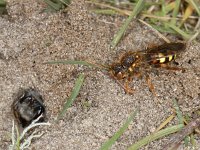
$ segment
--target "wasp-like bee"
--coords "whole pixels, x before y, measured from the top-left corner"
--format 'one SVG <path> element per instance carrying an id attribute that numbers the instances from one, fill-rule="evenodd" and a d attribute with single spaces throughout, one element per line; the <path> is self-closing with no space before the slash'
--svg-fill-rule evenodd
<path id="1" fill-rule="evenodd" d="M 153 85 L 150 80 L 150 78 L 147 72 L 153 68 L 159 68 L 161 67 L 170 70 L 183 70 L 182 68 L 178 68 L 173 66 L 170 66 L 170 62 L 174 61 L 176 59 L 177 53 L 178 55 L 181 51 L 185 50 L 186 47 L 184 43 L 165 43 L 165 44 L 151 48 L 147 48 L 147 49 L 141 51 L 133 52 L 131 51 L 126 53 L 121 57 L 120 61 L 111 65 L 109 71 L 110 72 L 112 77 L 114 77 L 117 81 L 126 79 L 125 80 L 125 85 L 124 85 L 120 82 L 118 82 L 125 90 L 128 93 L 133 93 L 133 91 L 128 85 L 130 81 L 132 81 L 133 77 L 140 77 L 144 74 L 146 76 L 146 80 L 151 91 L 156 95 L 154 89 Z"/>
<path id="2" fill-rule="evenodd" d="M 42 122 L 44 121 L 45 113 L 45 108 L 43 102 L 42 96 L 35 90 L 31 88 L 30 89 L 22 90 L 20 90 L 17 97 L 14 101 L 12 105 L 12 109 L 14 113 L 14 115 L 19 123 L 21 124 L 23 128 L 29 125 L 32 121 L 36 119 L 40 116 L 42 115 L 38 122 Z"/>

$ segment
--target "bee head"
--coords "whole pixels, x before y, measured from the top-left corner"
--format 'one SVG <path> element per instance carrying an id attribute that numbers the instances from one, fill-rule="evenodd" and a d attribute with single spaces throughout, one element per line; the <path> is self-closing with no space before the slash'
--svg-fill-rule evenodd
<path id="1" fill-rule="evenodd" d="M 136 59 L 136 57 L 132 55 L 128 56 L 126 56 L 122 58 L 121 62 L 123 66 L 124 67 L 128 68 L 129 67 L 134 63 L 135 63 Z"/>
<path id="2" fill-rule="evenodd" d="M 116 77 L 118 78 L 116 79 L 123 79 L 126 71 L 127 70 L 123 67 L 124 66 L 119 63 L 116 64 L 112 65 L 111 68 L 111 74 L 112 74 Z"/>

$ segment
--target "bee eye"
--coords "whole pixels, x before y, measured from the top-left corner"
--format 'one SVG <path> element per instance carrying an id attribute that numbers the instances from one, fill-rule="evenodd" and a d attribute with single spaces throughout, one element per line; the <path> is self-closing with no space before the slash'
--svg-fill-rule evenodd
<path id="1" fill-rule="evenodd" d="M 124 67 L 130 67 L 135 61 L 136 60 L 134 56 L 127 56 L 129 57 L 124 57 L 126 58 L 122 59 L 122 63 Z"/>
<path id="2" fill-rule="evenodd" d="M 123 71 L 124 69 L 122 65 L 120 64 L 116 64 L 118 65 L 113 66 L 113 70 L 115 74 L 117 74 Z"/>

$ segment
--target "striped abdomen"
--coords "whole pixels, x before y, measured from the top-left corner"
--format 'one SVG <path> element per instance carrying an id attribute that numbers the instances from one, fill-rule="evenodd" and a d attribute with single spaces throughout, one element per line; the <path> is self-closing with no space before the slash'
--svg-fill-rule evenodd
<path id="1" fill-rule="evenodd" d="M 175 58 L 176 60 L 176 54 L 178 54 L 182 51 L 185 50 L 186 46 L 184 43 L 165 43 L 165 44 L 155 47 L 148 49 L 147 50 L 147 57 L 146 57 L 148 62 L 151 64 L 161 64 L 170 62 L 174 60 Z"/>
<path id="2" fill-rule="evenodd" d="M 155 55 L 156 54 L 154 54 L 150 56 L 151 60 L 150 59 L 150 64 L 159 64 L 168 63 L 176 59 L 176 54 L 171 54 L 165 55 L 167 54 L 164 55 L 163 53 L 159 53 Z"/>

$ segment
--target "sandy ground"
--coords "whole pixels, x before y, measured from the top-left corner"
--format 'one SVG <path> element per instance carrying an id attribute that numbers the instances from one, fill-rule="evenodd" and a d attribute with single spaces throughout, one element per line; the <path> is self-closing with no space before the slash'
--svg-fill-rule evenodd
<path id="1" fill-rule="evenodd" d="M 51 60 L 65 59 L 68 60 L 91 60 L 102 64 L 114 62 L 120 54 L 130 50 L 136 50 L 144 48 L 151 44 L 160 44 L 164 42 L 153 31 L 136 21 L 133 21 L 125 35 L 115 50 L 111 50 L 109 45 L 114 35 L 118 30 L 125 18 L 116 16 L 106 16 L 96 15 L 88 11 L 89 9 L 88 5 L 81 0 L 74 0 L 70 6 L 67 13 L 41 13 L 45 6 L 43 3 L 33 0 L 9 0 L 8 7 L 9 17 L 0 18 L 0 91 L 0 109 L 1 113 L 0 120 L 0 149 L 8 149 L 13 117 L 10 107 L 13 101 L 13 95 L 18 92 L 19 88 L 23 88 L 34 87 L 40 91 L 44 98 L 47 111 L 47 118 L 52 124 L 50 127 L 41 129 L 46 131 L 46 134 L 32 144 L 31 149 L 60 150 L 84 150 L 99 149 L 102 143 L 112 136 L 120 127 L 129 115 L 137 108 L 139 109 L 136 119 L 132 123 L 129 128 L 111 149 L 121 150 L 125 149 L 133 143 L 145 136 L 151 133 L 172 113 L 173 99 L 177 99 L 183 113 L 187 113 L 198 108 L 200 103 L 200 74 L 198 70 L 200 65 L 200 44 L 188 44 L 187 49 L 177 61 L 181 67 L 187 68 L 186 73 L 176 72 L 171 72 L 164 70 L 152 71 L 151 78 L 159 97 L 154 97 L 146 85 L 145 80 L 138 80 L 132 81 L 136 91 L 133 95 L 127 95 L 118 84 L 103 72 L 88 67 L 68 65 L 45 65 L 41 63 Z M 76 101 L 62 120 L 57 125 L 54 121 L 63 105 L 66 97 L 68 97 L 74 85 L 74 82 L 80 73 L 84 73 L 86 77 L 84 84 Z M 155 150 L 160 150 L 169 141 L 172 136 L 169 136 L 163 139 L 153 142 L 147 145 L 144 149 Z M 91 104 L 89 108 L 84 107 L 85 102 Z M 200 144 L 200 137 L 195 137 L 199 146 Z M 172 124 L 178 124 L 177 118 Z"/>

